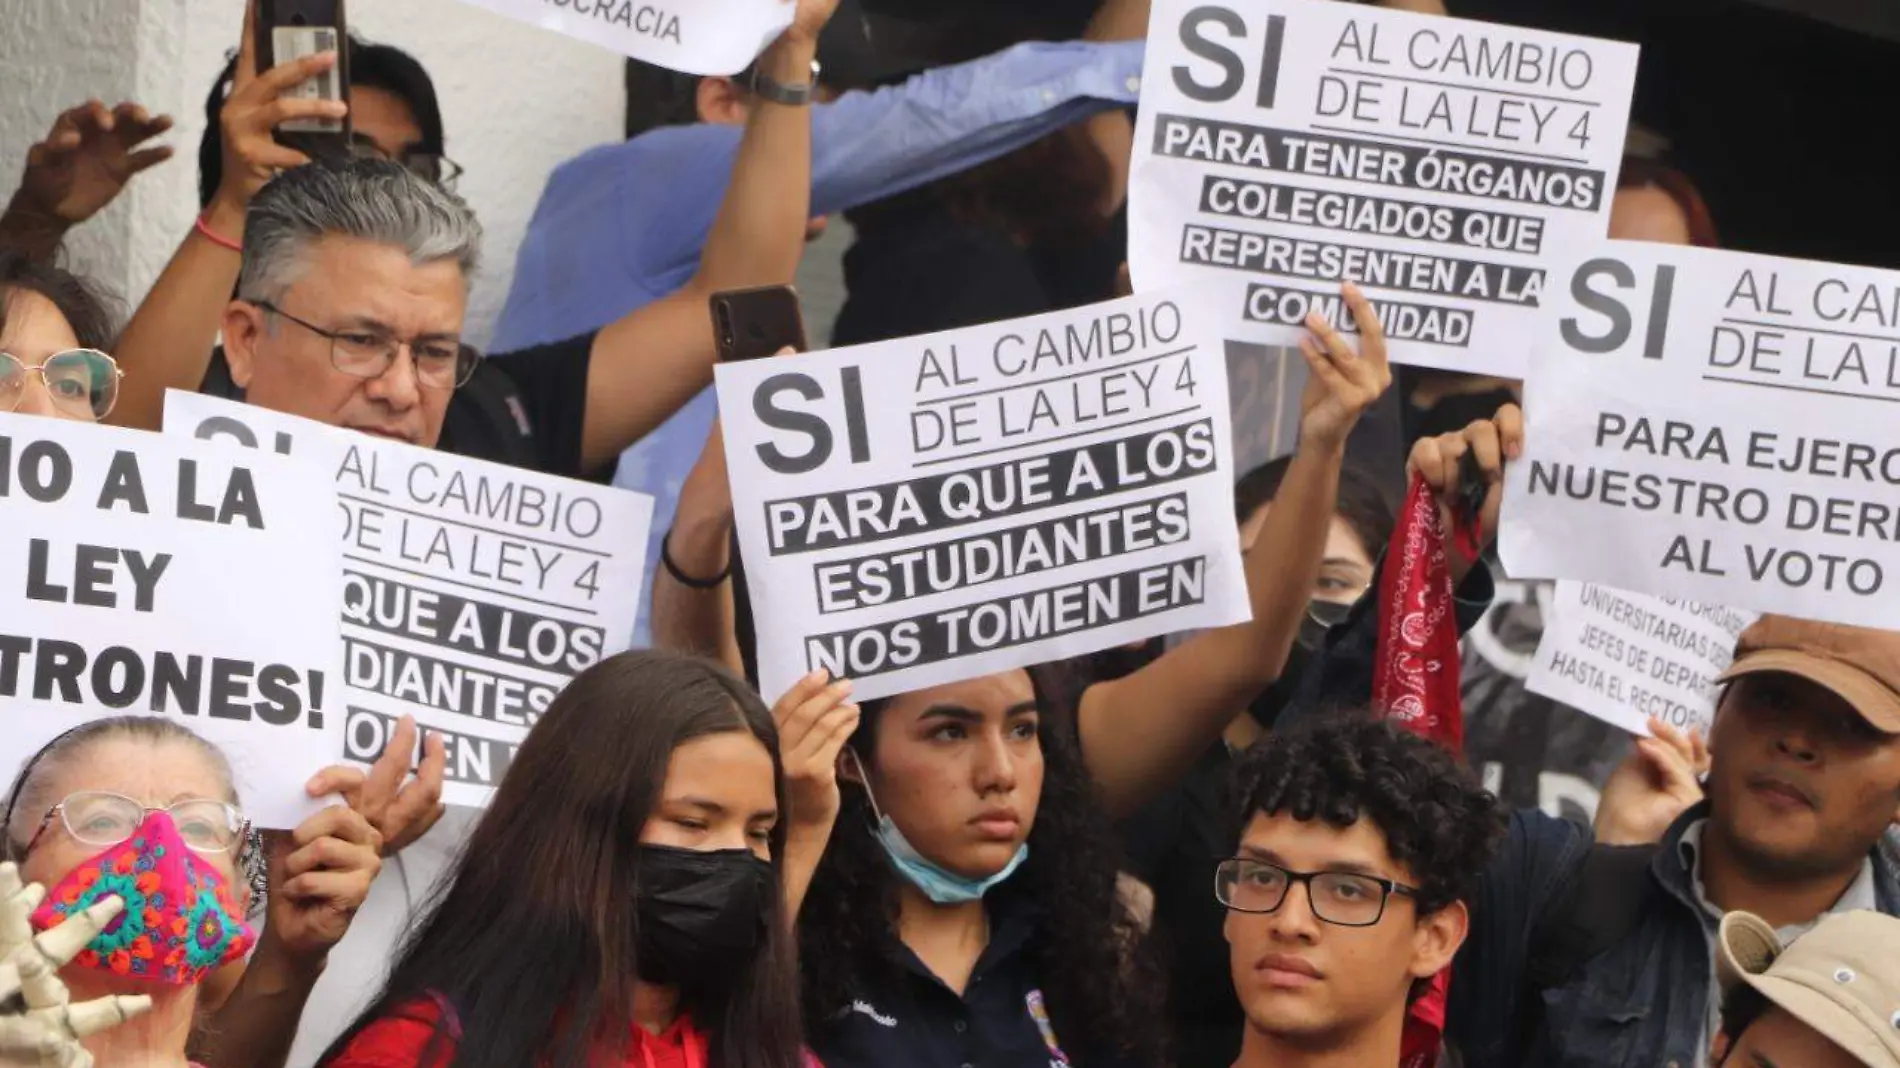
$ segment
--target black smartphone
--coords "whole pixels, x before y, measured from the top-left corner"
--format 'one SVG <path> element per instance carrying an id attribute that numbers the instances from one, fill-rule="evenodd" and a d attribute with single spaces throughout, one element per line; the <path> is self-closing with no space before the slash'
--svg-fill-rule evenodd
<path id="1" fill-rule="evenodd" d="M 771 356 L 788 347 L 803 353 L 808 346 L 796 291 L 790 286 L 781 285 L 713 293 L 710 300 L 718 356 L 721 362 L 735 362 Z"/>
<path id="2" fill-rule="evenodd" d="M 348 102 L 350 81 L 345 0 L 257 0 L 255 53 L 260 74 L 285 62 L 328 51 L 338 52 L 338 61 L 329 71 L 286 91 L 288 97 Z M 298 119 L 283 123 L 277 128 L 276 141 L 312 156 L 341 156 L 349 154 L 352 130 L 347 116 L 340 119 Z"/>

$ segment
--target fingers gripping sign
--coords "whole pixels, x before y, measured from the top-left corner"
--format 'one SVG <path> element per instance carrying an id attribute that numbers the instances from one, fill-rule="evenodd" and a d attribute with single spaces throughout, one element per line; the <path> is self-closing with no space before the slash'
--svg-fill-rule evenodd
<path id="1" fill-rule="evenodd" d="M 17 995 L 24 1011 L 0 1013 L 0 1063 L 33 1065 L 37 1068 L 89 1068 L 93 1060 L 80 1044 L 82 1039 L 150 1010 L 151 998 L 143 996 L 112 996 L 72 1005 L 69 992 L 55 973 L 98 935 L 124 908 L 118 896 L 107 897 L 34 938 L 28 919 L 45 895 L 41 886 L 22 883 L 15 864 L 0 864 L 0 1005 L 12 1005 Z"/>
<path id="2" fill-rule="evenodd" d="M 821 669 L 805 675 L 774 705 L 773 714 L 779 730 L 781 755 L 791 804 L 790 822 L 801 828 L 829 828 L 840 806 L 837 772 L 838 757 L 860 722 L 860 707 L 847 700 L 853 688 L 849 680 L 833 680 Z"/>

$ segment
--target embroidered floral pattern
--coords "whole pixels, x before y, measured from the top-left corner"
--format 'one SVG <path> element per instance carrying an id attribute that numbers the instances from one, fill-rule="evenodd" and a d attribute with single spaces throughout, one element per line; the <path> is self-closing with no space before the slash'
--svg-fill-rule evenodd
<path id="1" fill-rule="evenodd" d="M 125 902 L 124 911 L 75 958 L 77 963 L 133 978 L 180 985 L 197 982 L 207 971 L 246 953 L 254 940 L 226 880 L 185 846 L 165 813 L 154 813 L 131 837 L 81 864 L 65 877 L 33 916 L 34 927 L 44 930 L 106 896 L 117 895 Z"/>

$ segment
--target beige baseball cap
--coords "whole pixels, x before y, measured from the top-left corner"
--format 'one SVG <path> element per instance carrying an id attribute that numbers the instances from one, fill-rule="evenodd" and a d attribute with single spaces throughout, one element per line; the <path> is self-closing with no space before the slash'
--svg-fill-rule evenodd
<path id="1" fill-rule="evenodd" d="M 1721 921 L 1717 959 L 1717 979 L 1725 995 L 1745 982 L 1777 1006 L 1872 1068 L 1900 1068 L 1900 919 L 1866 910 L 1831 915 L 1785 948 L 1769 923 L 1744 911 L 1730 913 Z"/>
<path id="2" fill-rule="evenodd" d="M 1825 623 L 1767 614 L 1741 633 L 1731 667 L 1717 680 L 1726 683 L 1747 675 L 1768 672 L 1794 674 L 1830 690 L 1854 707 L 1874 728 L 1888 734 L 1900 734 L 1900 632 Z"/>

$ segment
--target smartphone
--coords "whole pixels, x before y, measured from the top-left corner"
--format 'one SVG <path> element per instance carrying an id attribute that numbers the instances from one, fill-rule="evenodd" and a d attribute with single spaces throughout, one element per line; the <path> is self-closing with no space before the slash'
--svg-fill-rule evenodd
<path id="1" fill-rule="evenodd" d="M 285 62 L 328 51 L 337 51 L 339 60 L 328 72 L 285 91 L 287 97 L 348 102 L 350 83 L 347 25 L 344 0 L 257 0 L 255 52 L 260 73 Z M 300 119 L 282 123 L 277 129 L 277 141 L 310 155 L 341 156 L 349 153 L 351 132 L 348 116 L 340 119 Z"/>
<path id="2" fill-rule="evenodd" d="M 720 362 L 736 362 L 771 356 L 788 347 L 803 353 L 808 346 L 796 291 L 789 285 L 716 292 L 709 298 Z"/>

